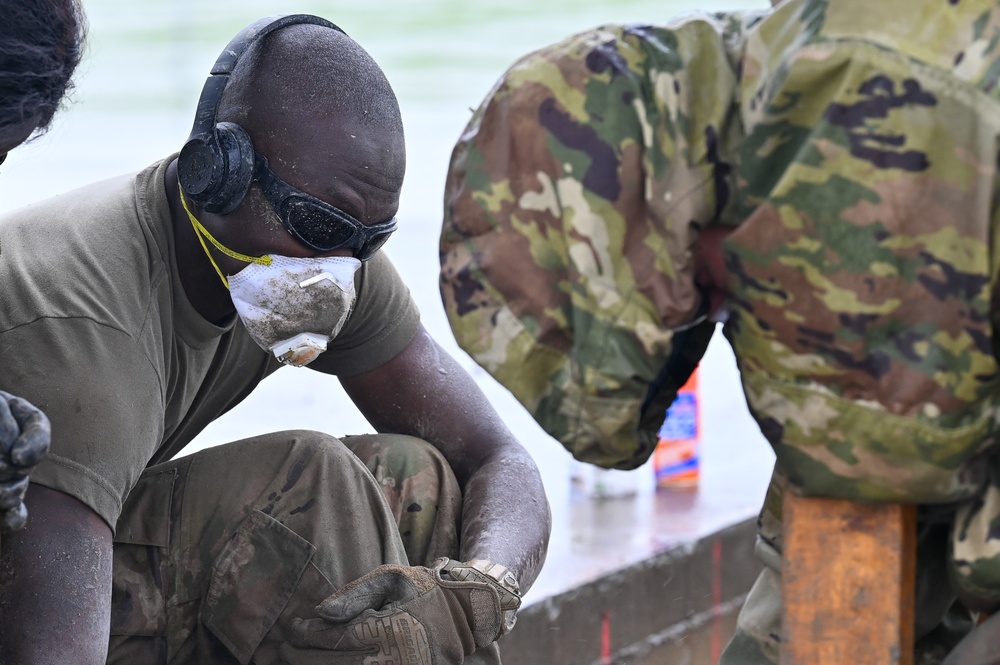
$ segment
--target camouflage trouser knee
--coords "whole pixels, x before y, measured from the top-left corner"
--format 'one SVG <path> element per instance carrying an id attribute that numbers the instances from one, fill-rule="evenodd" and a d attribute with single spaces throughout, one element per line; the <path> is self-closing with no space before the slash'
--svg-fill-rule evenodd
<path id="1" fill-rule="evenodd" d="M 458 528 L 461 512 L 461 495 L 451 470 L 446 461 L 436 450 L 419 440 L 400 435 L 360 435 L 342 438 L 342 442 L 362 461 L 373 475 L 386 498 L 410 565 L 422 565 L 440 557 L 455 557 L 458 551 Z"/>
<path id="2" fill-rule="evenodd" d="M 442 455 L 422 440 L 398 435 L 355 436 L 343 441 L 315 432 L 293 431 L 265 435 L 213 448 L 147 469 L 128 497 L 115 533 L 110 663 L 278 663 L 277 648 L 284 640 L 289 623 L 297 617 L 315 617 L 314 606 L 339 588 L 384 563 L 419 564 L 439 556 L 456 556 L 462 497 L 457 483 Z M 474 654 L 477 662 L 500 663 L 495 650 Z"/>
<path id="3" fill-rule="evenodd" d="M 956 514 L 953 508 L 921 507 L 917 551 L 916 622 L 915 631 L 916 639 L 914 663 L 918 665 L 937 665 L 974 626 L 972 614 L 958 602 L 949 584 L 949 540 L 953 535 Z M 781 473 L 775 470 L 758 522 L 758 538 L 755 551 L 764 568 L 750 591 L 738 618 L 736 632 L 720 658 L 720 665 L 778 665 L 782 631 L 781 564 L 782 537 L 781 506 L 786 483 Z"/>

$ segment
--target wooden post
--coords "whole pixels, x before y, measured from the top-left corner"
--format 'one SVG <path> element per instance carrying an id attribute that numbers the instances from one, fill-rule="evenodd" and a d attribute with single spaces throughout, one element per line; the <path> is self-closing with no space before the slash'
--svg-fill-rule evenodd
<path id="1" fill-rule="evenodd" d="M 833 499 L 804 498 L 787 489 L 783 502 L 784 548 L 782 565 L 783 625 L 780 665 L 913 665 L 916 535 L 915 507 L 897 504 L 871 505 Z"/>

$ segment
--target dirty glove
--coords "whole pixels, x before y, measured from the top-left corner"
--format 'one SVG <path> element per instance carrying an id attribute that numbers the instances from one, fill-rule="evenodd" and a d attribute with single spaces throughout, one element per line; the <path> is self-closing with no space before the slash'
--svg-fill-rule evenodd
<path id="1" fill-rule="evenodd" d="M 464 563 L 442 558 L 435 561 L 430 568 L 385 565 L 346 585 L 315 608 L 322 619 L 297 620 L 286 644 L 282 645 L 282 655 L 288 662 L 310 662 L 311 655 L 317 663 L 355 663 L 359 665 L 379 665 L 385 663 L 404 665 L 458 665 L 472 652 L 493 642 L 513 626 L 515 613 L 521 602 L 516 579 L 505 567 L 483 560 L 474 560 Z"/>
<path id="2" fill-rule="evenodd" d="M 29 482 L 28 473 L 49 451 L 51 431 L 49 420 L 46 415 L 25 399 L 0 391 L 0 531 L 15 531 L 23 527 L 27 519 L 27 511 L 22 501 Z"/>

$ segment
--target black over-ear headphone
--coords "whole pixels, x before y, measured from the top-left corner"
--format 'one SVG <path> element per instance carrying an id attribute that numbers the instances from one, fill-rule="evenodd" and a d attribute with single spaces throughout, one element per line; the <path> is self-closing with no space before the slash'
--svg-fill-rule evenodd
<path id="1" fill-rule="evenodd" d="M 245 197 L 253 178 L 255 162 L 254 148 L 248 132 L 238 124 L 230 122 L 217 122 L 218 108 L 232 72 L 241 56 L 251 45 L 271 32 L 292 24 L 314 24 L 345 32 L 336 25 L 318 16 L 303 14 L 289 14 L 265 17 L 247 26 L 232 39 L 217 60 L 205 84 L 197 106 L 195 121 L 190 136 L 180 152 L 177 163 L 177 175 L 179 183 L 187 197 L 208 212 L 226 214 L 236 209 Z"/>

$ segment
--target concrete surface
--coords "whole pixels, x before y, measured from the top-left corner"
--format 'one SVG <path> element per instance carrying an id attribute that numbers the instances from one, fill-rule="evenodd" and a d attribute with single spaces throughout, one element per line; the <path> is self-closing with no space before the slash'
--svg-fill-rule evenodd
<path id="1" fill-rule="evenodd" d="M 746 520 L 698 540 L 668 548 L 645 559 L 558 594 L 530 602 L 520 613 L 515 629 L 501 644 L 502 661 L 508 665 L 548 664 L 573 665 L 633 665 L 702 664 L 715 663 L 733 631 L 737 613 L 761 567 L 753 559 L 754 520 Z"/>
<path id="2" fill-rule="evenodd" d="M 735 616 L 761 567 L 753 556 L 756 516 L 766 480 L 760 464 L 723 464 L 740 447 L 737 439 L 713 440 L 704 450 L 702 483 L 698 491 L 642 491 L 629 498 L 594 499 L 575 487 L 562 505 L 552 502 L 561 518 L 556 522 L 546 564 L 535 586 L 528 592 L 515 629 L 503 643 L 502 654 L 506 665 L 651 665 L 715 663 L 733 631 Z"/>

